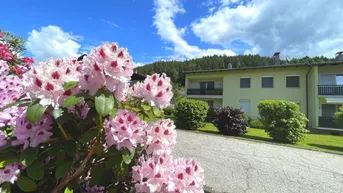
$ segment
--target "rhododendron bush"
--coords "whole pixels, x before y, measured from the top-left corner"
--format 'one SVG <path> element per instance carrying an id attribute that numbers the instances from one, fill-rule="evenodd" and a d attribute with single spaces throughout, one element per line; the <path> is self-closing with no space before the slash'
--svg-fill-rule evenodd
<path id="1" fill-rule="evenodd" d="M 169 106 L 172 95 L 172 90 L 170 79 L 164 74 L 155 74 L 148 76 L 144 81 L 130 85 L 130 81 L 134 68 L 131 58 L 126 49 L 120 47 L 115 43 L 106 43 L 94 49 L 80 61 L 75 58 L 49 59 L 36 65 L 22 73 L 16 72 L 9 76 L 10 69 L 8 51 L 0 50 L 1 55 L 0 66 L 0 168 L 0 183 L 3 192 L 144 192 L 203 192 L 204 174 L 200 164 L 193 159 L 173 158 L 171 153 L 176 143 L 176 133 L 174 122 L 169 119 L 164 119 L 163 109 Z M 148 122 L 150 116 L 162 117 L 156 122 Z"/>

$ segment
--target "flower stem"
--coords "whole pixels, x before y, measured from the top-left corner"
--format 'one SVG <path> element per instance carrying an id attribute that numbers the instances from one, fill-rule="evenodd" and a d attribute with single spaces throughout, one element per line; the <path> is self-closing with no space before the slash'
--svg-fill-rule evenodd
<path id="1" fill-rule="evenodd" d="M 59 123 L 58 122 L 58 126 L 63 135 L 66 140 L 70 139 L 69 138 L 66 132 L 63 128 L 61 124 Z"/>

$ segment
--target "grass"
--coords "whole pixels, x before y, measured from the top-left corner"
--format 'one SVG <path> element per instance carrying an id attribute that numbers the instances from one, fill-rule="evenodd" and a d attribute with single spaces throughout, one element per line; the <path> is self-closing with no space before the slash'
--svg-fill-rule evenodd
<path id="1" fill-rule="evenodd" d="M 296 144 L 282 144 L 284 145 L 292 147 L 305 148 L 303 149 L 317 150 L 325 152 L 335 153 L 342 154 L 343 156 L 343 136 L 338 136 L 319 134 L 304 134 L 304 140 Z M 243 136 L 239 137 L 234 137 L 236 138 L 250 140 L 260 142 L 273 142 L 272 140 L 264 130 L 260 129 L 253 128 L 249 128 L 247 133 Z M 198 130 L 198 132 L 203 132 L 215 134 L 220 134 L 220 133 L 214 125 L 210 123 L 207 123 L 204 127 Z"/>

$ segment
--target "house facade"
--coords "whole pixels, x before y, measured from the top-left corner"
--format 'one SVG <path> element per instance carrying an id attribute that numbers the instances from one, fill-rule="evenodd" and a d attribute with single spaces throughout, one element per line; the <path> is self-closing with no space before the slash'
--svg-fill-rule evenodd
<path id="1" fill-rule="evenodd" d="M 262 100 L 287 100 L 295 102 L 300 106 L 301 112 L 305 114 L 309 120 L 308 126 L 312 129 L 330 130 L 333 131 L 342 129 L 333 124 L 333 115 L 343 103 L 343 61 L 336 61 L 335 62 L 308 64 L 282 65 L 278 65 L 259 67 L 233 68 L 213 70 L 193 71 L 185 72 L 186 78 L 185 86 L 187 98 L 192 98 L 207 101 L 210 106 L 215 108 L 225 106 L 240 107 L 246 112 L 248 116 L 254 119 L 259 117 L 257 105 Z"/>

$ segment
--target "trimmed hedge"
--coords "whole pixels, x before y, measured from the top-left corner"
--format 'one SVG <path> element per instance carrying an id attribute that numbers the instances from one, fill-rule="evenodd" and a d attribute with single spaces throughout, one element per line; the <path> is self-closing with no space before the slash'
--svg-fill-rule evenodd
<path id="1" fill-rule="evenodd" d="M 303 139 L 303 133 L 308 130 L 305 129 L 306 125 L 307 119 L 304 114 L 300 112 L 299 106 L 295 103 L 290 101 L 282 100 L 265 100 L 258 103 L 258 108 L 261 119 L 260 119 L 263 124 L 264 129 L 274 141 L 286 143 L 296 143 Z"/>
<path id="2" fill-rule="evenodd" d="M 204 126 L 205 124 L 205 119 L 207 115 L 209 109 L 209 105 L 205 101 L 190 99 L 183 98 L 178 100 L 175 105 L 175 121 L 176 127 L 180 129 L 195 130 Z"/>
<path id="3" fill-rule="evenodd" d="M 225 135 L 240 136 L 244 135 L 247 131 L 248 125 L 248 118 L 244 111 L 243 110 L 239 108 L 228 107 L 224 107 L 215 109 L 215 110 L 216 115 L 214 117 L 213 123 L 221 133 Z"/>
<path id="4" fill-rule="evenodd" d="M 339 127 L 339 128 L 343 128 L 343 107 L 342 105 L 339 109 L 339 111 L 334 114 L 334 119 L 335 125 Z"/>

